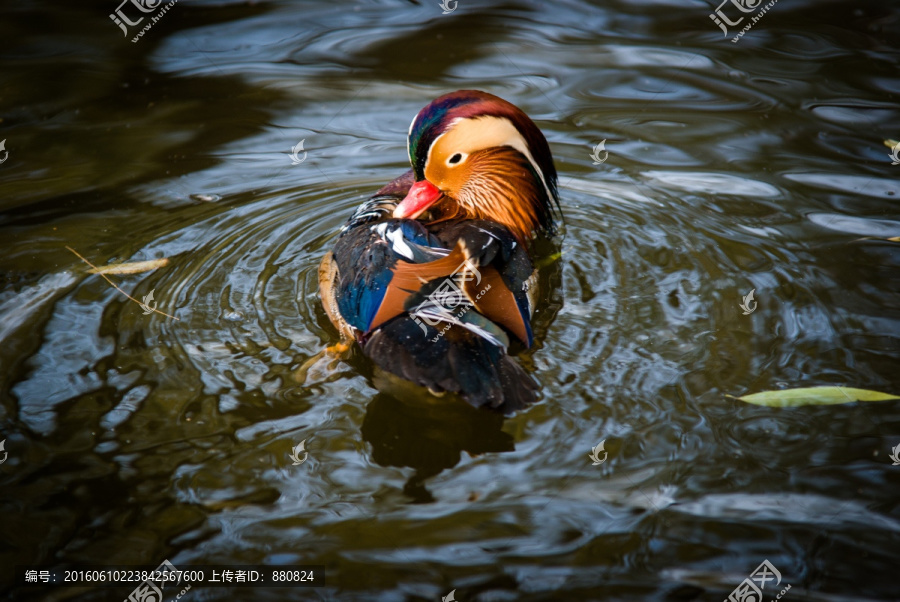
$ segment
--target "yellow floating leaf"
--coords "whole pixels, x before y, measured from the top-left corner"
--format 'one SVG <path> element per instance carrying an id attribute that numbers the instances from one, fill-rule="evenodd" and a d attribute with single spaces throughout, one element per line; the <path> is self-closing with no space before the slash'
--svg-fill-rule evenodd
<path id="1" fill-rule="evenodd" d="M 807 405 L 828 405 L 850 403 L 861 401 L 880 401 L 894 399 L 900 399 L 900 396 L 868 390 L 854 388 L 833 386 L 813 387 L 768 391 L 743 396 L 737 398 L 743 401 L 757 405 L 772 407 L 793 407 Z"/>
<path id="2" fill-rule="evenodd" d="M 559 252 L 551 255 L 538 261 L 536 265 L 537 268 L 542 268 L 551 264 L 561 258 L 563 252 Z"/>
<path id="3" fill-rule="evenodd" d="M 167 258 L 153 260 L 129 263 L 113 264 L 89 270 L 91 273 L 108 274 L 132 274 L 141 273 L 157 269 L 166 266 L 170 262 Z"/>

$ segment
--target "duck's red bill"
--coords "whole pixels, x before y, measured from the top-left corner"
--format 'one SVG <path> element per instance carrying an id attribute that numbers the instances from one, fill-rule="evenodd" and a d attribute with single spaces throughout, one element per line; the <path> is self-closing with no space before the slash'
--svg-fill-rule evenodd
<path id="1" fill-rule="evenodd" d="M 405 198 L 398 204 L 393 213 L 393 217 L 401 219 L 415 219 L 440 199 L 442 194 L 440 190 L 426 179 L 413 184 Z"/>

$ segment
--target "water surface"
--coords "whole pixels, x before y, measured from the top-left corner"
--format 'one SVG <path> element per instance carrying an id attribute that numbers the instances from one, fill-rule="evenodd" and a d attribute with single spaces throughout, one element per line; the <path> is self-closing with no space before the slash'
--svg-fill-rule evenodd
<path id="1" fill-rule="evenodd" d="M 327 587 L 311 590 L 193 588 L 191 600 L 438 600 L 455 588 L 457 600 L 722 600 L 766 558 L 777 567 L 795 600 L 895 600 L 898 585 L 890 569 L 900 548 L 900 470 L 887 456 L 900 441 L 900 402 L 787 409 L 750 406 L 731 397 L 770 389 L 835 384 L 900 393 L 900 242 L 899 184 L 883 139 L 900 137 L 899 9 L 883 2 L 780 1 L 735 43 L 708 16 L 717 7 L 701 2 L 480 2 L 463 0 L 446 16 L 436 2 L 178 2 L 134 44 L 109 18 L 116 0 L 34 0 L 1 6 L 0 136 L 10 156 L 0 167 L 0 435 L 10 456 L 0 468 L 1 573 L 18 564 L 282 564 L 325 564 Z M 411 117 L 434 97 L 459 88 L 484 89 L 514 102 L 535 119 L 550 141 L 560 176 L 565 227 L 537 316 L 538 345 L 518 358 L 542 385 L 543 402 L 507 420 L 463 406 L 417 403 L 378 392 L 367 362 L 357 354 L 340 361 L 317 354 L 338 340 L 319 303 L 316 268 L 344 220 L 368 195 L 407 168 L 405 137 Z M 136 299 L 153 292 L 159 309 L 178 318 L 144 314 L 64 247 L 70 246 L 96 264 L 170 258 L 164 269 L 110 278 Z M 8 589 L 13 599 L 121 600 L 127 590 Z M 305 439 L 309 460 L 294 467 L 288 453 Z M 603 440 L 608 459 L 594 467 L 587 454 Z M 738 305 L 752 288 L 759 306 L 747 316 Z M 609 158 L 596 166 L 589 153 L 603 139 Z M 306 159 L 292 166 L 289 150 L 303 139 Z"/>

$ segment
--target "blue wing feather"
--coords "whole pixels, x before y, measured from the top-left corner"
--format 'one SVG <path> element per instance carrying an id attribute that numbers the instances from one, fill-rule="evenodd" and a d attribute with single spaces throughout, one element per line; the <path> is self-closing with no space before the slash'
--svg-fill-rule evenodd
<path id="1" fill-rule="evenodd" d="M 367 333 L 383 301 L 393 278 L 392 267 L 401 260 L 417 263 L 423 263 L 445 256 L 449 251 L 443 247 L 441 241 L 427 231 L 421 223 L 413 220 L 398 220 L 390 217 L 398 199 L 394 197 L 375 197 L 362 205 L 349 220 L 336 244 L 334 254 L 341 277 L 337 292 L 338 307 L 343 319 L 362 333 Z"/>

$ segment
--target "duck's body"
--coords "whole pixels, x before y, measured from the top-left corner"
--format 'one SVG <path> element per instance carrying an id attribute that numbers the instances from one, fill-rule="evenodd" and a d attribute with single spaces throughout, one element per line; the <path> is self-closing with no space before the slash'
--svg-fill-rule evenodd
<path id="1" fill-rule="evenodd" d="M 475 406 L 487 406 L 508 414 L 536 400 L 537 383 L 506 353 L 512 338 L 529 348 L 533 341 L 531 322 L 536 275 L 529 249 L 533 235 L 553 233 L 552 213 L 556 198 L 556 174 L 546 140 L 530 119 L 516 107 L 494 96 L 479 91 L 460 91 L 438 98 L 419 113 L 411 124 L 408 145 L 413 169 L 382 188 L 355 212 L 342 230 L 333 251 L 326 255 L 319 269 L 320 292 L 327 315 L 345 338 L 355 340 L 380 369 L 438 393 L 455 392 Z"/>

